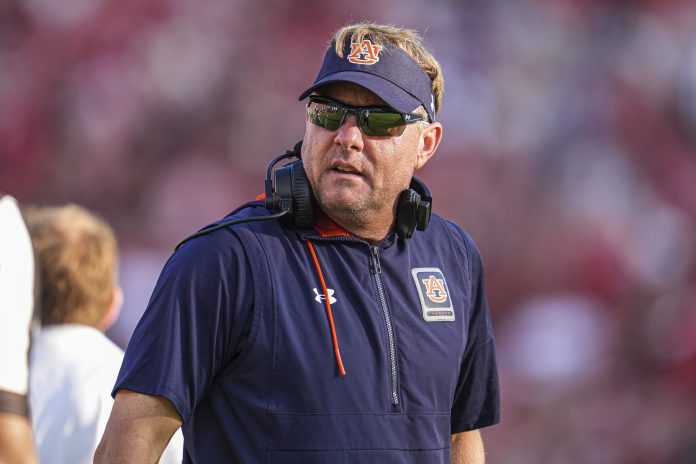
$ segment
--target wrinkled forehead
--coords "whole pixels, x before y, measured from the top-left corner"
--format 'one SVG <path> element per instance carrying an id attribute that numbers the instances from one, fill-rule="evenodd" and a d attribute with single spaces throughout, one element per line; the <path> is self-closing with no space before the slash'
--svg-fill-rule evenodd
<path id="1" fill-rule="evenodd" d="M 373 92 L 357 84 L 351 82 L 335 81 L 324 85 L 316 89 L 315 93 L 335 100 L 348 105 L 355 106 L 381 106 L 390 107 L 387 103 Z"/>

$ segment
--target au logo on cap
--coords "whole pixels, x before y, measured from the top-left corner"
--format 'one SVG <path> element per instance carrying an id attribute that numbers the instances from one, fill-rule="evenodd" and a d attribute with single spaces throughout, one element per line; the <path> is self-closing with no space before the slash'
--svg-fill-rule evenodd
<path id="1" fill-rule="evenodd" d="M 375 44 L 369 39 L 365 39 L 360 42 L 351 42 L 351 52 L 347 58 L 349 62 L 357 64 L 370 65 L 377 63 L 379 60 L 379 53 L 383 47 Z"/>
<path id="2" fill-rule="evenodd" d="M 429 322 L 440 321 L 455 321 L 455 314 L 446 281 L 442 272 L 439 268 L 413 268 L 411 273 L 418 292 L 422 307 L 423 315 L 424 319 Z"/>

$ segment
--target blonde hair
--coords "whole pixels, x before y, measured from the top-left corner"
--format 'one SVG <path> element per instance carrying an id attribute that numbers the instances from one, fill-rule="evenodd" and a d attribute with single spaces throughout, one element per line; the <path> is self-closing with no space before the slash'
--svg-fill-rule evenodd
<path id="1" fill-rule="evenodd" d="M 29 207 L 24 212 L 25 220 L 33 242 L 36 254 L 41 286 L 40 309 L 42 325 L 73 323 L 98 326 L 107 312 L 113 293 L 116 277 L 117 255 L 117 243 L 112 229 L 106 222 L 83 208 L 73 204 L 58 207 Z"/>
<path id="2" fill-rule="evenodd" d="M 343 45 L 346 39 L 350 37 L 353 41 L 360 42 L 367 36 L 377 45 L 383 45 L 388 42 L 404 50 L 427 74 L 431 81 L 431 87 L 435 105 L 435 114 L 440 111 L 444 89 L 444 80 L 440 65 L 429 50 L 423 46 L 420 34 L 416 31 L 391 25 L 385 25 L 368 22 L 362 22 L 341 27 L 333 35 L 331 42 L 335 42 L 335 47 L 337 55 L 343 58 Z"/>

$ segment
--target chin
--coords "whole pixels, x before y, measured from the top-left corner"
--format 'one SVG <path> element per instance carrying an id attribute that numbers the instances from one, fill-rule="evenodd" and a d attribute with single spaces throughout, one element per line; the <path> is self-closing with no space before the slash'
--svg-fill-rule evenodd
<path id="1" fill-rule="evenodd" d="M 320 196 L 319 202 L 322 209 L 325 212 L 329 214 L 333 213 L 346 214 L 354 214 L 363 210 L 366 203 L 365 199 L 356 198 L 356 196 L 350 192 L 341 191 L 334 194 L 325 194 Z"/>

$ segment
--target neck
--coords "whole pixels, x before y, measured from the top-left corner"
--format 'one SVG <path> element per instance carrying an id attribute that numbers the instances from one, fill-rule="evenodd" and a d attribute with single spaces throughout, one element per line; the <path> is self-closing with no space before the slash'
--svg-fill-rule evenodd
<path id="1" fill-rule="evenodd" d="M 364 240 L 372 244 L 376 244 L 385 238 L 391 230 L 393 222 L 393 214 L 381 221 L 375 214 L 370 219 L 363 219 L 354 215 L 342 215 L 335 212 L 329 213 L 319 210 L 320 217 L 324 217 L 338 225 L 351 235 Z"/>

